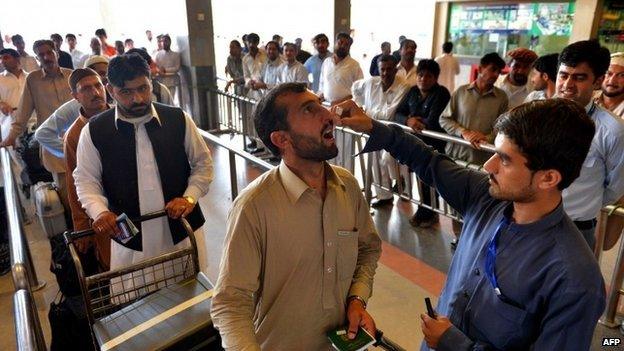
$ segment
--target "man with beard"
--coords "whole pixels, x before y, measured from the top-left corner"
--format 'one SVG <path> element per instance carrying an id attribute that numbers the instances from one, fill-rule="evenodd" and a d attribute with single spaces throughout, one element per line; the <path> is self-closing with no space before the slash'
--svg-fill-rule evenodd
<path id="1" fill-rule="evenodd" d="M 381 249 L 381 244 L 357 181 L 348 171 L 326 163 L 338 153 L 333 133 L 335 117 L 321 105 L 319 99 L 301 83 L 285 83 L 270 91 L 259 103 L 254 114 L 257 132 L 266 146 L 283 160 L 279 166 L 263 174 L 238 195 L 229 214 L 222 261 L 212 303 L 211 314 L 214 324 L 221 334 L 223 347 L 229 350 L 326 350 L 331 348 L 325 333 L 348 325 L 348 338 L 354 339 L 359 326 L 374 335 L 375 323 L 365 308 L 372 291 L 373 279 Z"/>
<path id="2" fill-rule="evenodd" d="M 20 34 L 16 34 L 11 37 L 11 41 L 20 55 L 20 63 L 23 69 L 28 73 L 35 71 L 39 69 L 39 65 L 36 59 L 28 54 L 25 50 L 25 43 L 23 38 Z"/>
<path id="3" fill-rule="evenodd" d="M 273 88 L 280 83 L 282 72 L 282 66 L 284 62 L 280 55 L 280 47 L 278 42 L 274 41 L 269 41 L 265 46 L 267 61 L 262 70 L 261 79 L 256 81 L 251 84 L 251 89 L 258 91 L 261 97 L 269 90 Z"/>
<path id="4" fill-rule="evenodd" d="M 313 39 L 313 44 L 317 54 L 307 59 L 304 65 L 307 70 L 312 74 L 312 91 L 317 92 L 319 91 L 319 82 L 321 69 L 323 61 L 328 57 L 332 55 L 331 51 L 328 51 L 328 47 L 329 43 L 328 38 L 325 34 L 321 33 L 316 35 Z"/>
<path id="5" fill-rule="evenodd" d="M 506 62 L 496 53 L 490 53 L 482 56 L 479 67 L 477 79 L 472 83 L 461 86 L 452 94 L 450 103 L 440 117 L 440 125 L 448 134 L 461 137 L 470 142 L 474 148 L 467 147 L 452 143 L 448 143 L 446 147 L 447 154 L 454 158 L 473 163 L 482 164 L 489 158 L 489 154 L 478 149 L 481 142 L 493 142 L 494 136 L 492 132 L 494 124 L 499 115 L 508 110 L 508 99 L 505 92 L 494 85 Z"/>
<path id="6" fill-rule="evenodd" d="M 596 217 L 603 206 L 612 204 L 624 196 L 624 126 L 624 122 L 604 108 L 596 104 L 592 98 L 593 92 L 601 87 L 610 63 L 609 49 L 602 47 L 597 41 L 589 40 L 576 42 L 565 47 L 559 56 L 559 66 L 556 84 L 557 96 L 573 100 L 584 108 L 596 125 L 594 139 L 579 176 L 563 193 L 563 202 L 565 210 L 584 236 L 592 250 L 595 245 Z"/>
<path id="7" fill-rule="evenodd" d="M 335 42 L 334 51 L 332 56 L 324 60 L 321 69 L 319 89 L 319 97 L 333 105 L 346 100 L 351 99 L 351 88 L 354 82 L 364 78 L 363 73 L 358 62 L 349 55 L 350 50 L 353 40 L 347 33 L 337 33 Z M 352 156 L 354 148 L 353 137 L 351 134 L 346 134 L 340 145 L 341 150 L 338 156 L 334 162 L 352 172 L 354 169 L 354 161 Z"/>
<path id="8" fill-rule="evenodd" d="M 509 101 L 509 108 L 511 109 L 523 103 L 525 99 L 532 89 L 530 85 L 528 85 L 528 76 L 531 70 L 533 62 L 538 58 L 536 53 L 526 48 L 518 48 L 508 52 L 507 55 L 513 59 L 509 62 L 510 72 L 506 75 L 499 76 L 495 86 L 503 90 L 507 94 Z"/>
<path id="9" fill-rule="evenodd" d="M 166 34 L 161 37 L 161 40 L 163 49 L 158 51 L 154 59 L 155 62 L 159 69 L 158 81 L 167 87 L 172 96 L 176 96 L 177 91 L 177 97 L 178 105 L 181 100 L 181 96 L 182 92 L 177 90 L 177 88 L 180 83 L 180 78 L 178 73 L 180 69 L 180 53 L 171 50 L 171 40 L 170 35 Z"/>
<path id="10" fill-rule="evenodd" d="M 60 67 L 68 68 L 73 70 L 74 68 L 72 57 L 70 54 L 60 49 L 63 43 L 63 39 L 61 35 L 56 33 L 50 35 L 50 38 L 54 43 L 58 56 L 58 63 Z"/>
<path id="11" fill-rule="evenodd" d="M 257 100 L 262 97 L 261 92 L 254 88 L 255 84 L 261 81 L 264 68 L 268 59 L 266 53 L 263 51 L 259 50 L 258 46 L 260 38 L 256 33 L 249 33 L 247 36 L 247 41 L 249 48 L 249 52 L 242 58 L 245 86 L 248 90 L 248 97 Z M 250 125 L 249 131 L 253 130 L 253 125 Z M 249 116 L 245 116 L 250 121 Z"/>
<path id="12" fill-rule="evenodd" d="M 397 69 L 395 60 L 388 49 L 387 54 L 381 56 L 377 61 L 378 68 L 377 69 L 380 75 L 356 81 L 352 87 L 353 100 L 365 109 L 370 116 L 377 120 L 394 120 L 396 110 L 399 104 L 407 92 L 409 88 L 402 79 L 396 76 Z M 397 162 L 386 152 L 381 152 L 378 157 L 374 158 L 373 171 L 373 180 L 376 186 L 376 200 L 371 203 L 371 207 L 380 207 L 394 203 L 392 191 L 388 190 L 392 188 L 391 180 L 393 179 L 398 182 L 401 179 L 397 173 Z"/>
<path id="13" fill-rule="evenodd" d="M 116 102 L 116 107 L 93 117 L 81 132 L 76 154 L 77 166 L 73 173 L 78 198 L 89 217 L 93 220 L 92 227 L 100 240 L 112 239 L 110 269 L 114 270 L 169 251 L 190 245 L 186 232 L 177 219 L 182 216 L 187 219 L 193 230 L 199 231 L 205 220 L 196 202 L 207 193 L 212 177 L 212 160 L 208 149 L 191 118 L 179 108 L 152 102 L 150 72 L 147 62 L 136 53 L 113 58 L 109 65 L 107 90 Z M 124 212 L 131 219 L 164 208 L 170 218 L 162 217 L 138 224 L 140 232 L 124 243 L 118 238 L 120 230 L 115 219 Z M 201 270 L 205 268 L 205 251 L 202 234 L 197 236 Z"/>
<path id="14" fill-rule="evenodd" d="M 408 86 L 412 87 L 416 85 L 417 75 L 415 61 L 414 63 L 417 47 L 415 41 L 408 39 L 404 39 L 401 43 L 400 50 L 398 50 L 400 54 L 400 61 L 397 67 L 398 69 L 397 76 L 401 78 L 405 81 Z"/>
<path id="15" fill-rule="evenodd" d="M 604 80 L 602 84 L 602 90 L 595 93 L 594 98 L 597 104 L 612 112 L 612 113 L 621 118 L 624 118 L 624 52 L 619 52 L 611 55 L 611 61 Z"/>
<path id="16" fill-rule="evenodd" d="M 529 102 L 535 100 L 540 100 L 552 98 L 555 94 L 556 88 L 555 84 L 557 75 L 558 65 L 558 53 L 545 55 L 540 57 L 534 62 L 530 80 L 535 90 L 528 94 L 524 102 Z"/>
<path id="17" fill-rule="evenodd" d="M 424 342 L 420 350 L 457 351 L 486 350 L 589 350 L 594 330 L 605 305 L 605 288 L 599 266 L 578 230 L 562 208 L 562 190 L 569 186 L 579 174 L 594 136 L 594 125 L 583 108 L 575 103 L 564 99 L 550 99 L 522 105 L 502 116 L 496 123 L 496 152 L 484 166 L 485 173 L 462 167 L 397 126 L 386 126 L 369 118 L 352 101 L 339 105 L 344 117 L 341 124 L 371 135 L 363 152 L 385 149 L 401 162 L 407 165 L 427 184 L 434 185 L 444 199 L 464 216 L 465 223 L 434 318 L 421 314 Z"/>

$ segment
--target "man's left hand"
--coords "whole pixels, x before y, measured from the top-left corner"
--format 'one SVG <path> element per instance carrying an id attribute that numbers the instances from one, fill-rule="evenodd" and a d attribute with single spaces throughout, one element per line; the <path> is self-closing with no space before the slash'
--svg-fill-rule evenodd
<path id="1" fill-rule="evenodd" d="M 167 204 L 165 208 L 169 217 L 173 219 L 177 219 L 181 217 L 185 217 L 193 211 L 195 205 L 191 203 L 182 197 L 178 197 L 171 200 Z"/>
<path id="2" fill-rule="evenodd" d="M 374 320 L 366 310 L 362 302 L 356 299 L 352 299 L 349 303 L 347 307 L 347 318 L 349 322 L 348 333 L 348 338 L 353 339 L 355 338 L 360 327 L 364 328 L 368 333 L 374 337 L 376 333 L 376 328 Z"/>
<path id="3" fill-rule="evenodd" d="M 452 325 L 449 319 L 443 316 L 436 316 L 436 319 L 434 319 L 425 314 L 421 314 L 421 329 L 424 335 L 424 339 L 429 347 L 434 349 L 437 348 L 439 342 L 441 337 Z"/>

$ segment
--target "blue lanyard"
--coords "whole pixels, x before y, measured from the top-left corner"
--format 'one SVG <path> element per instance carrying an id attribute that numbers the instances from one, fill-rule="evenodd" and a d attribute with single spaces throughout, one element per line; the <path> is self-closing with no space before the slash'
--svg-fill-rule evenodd
<path id="1" fill-rule="evenodd" d="M 489 242 L 486 254 L 485 267 L 485 272 L 487 277 L 495 291 L 496 295 L 500 296 L 502 295 L 500 289 L 498 285 L 496 273 L 495 269 L 497 246 L 497 241 L 500 235 L 503 231 L 509 224 L 509 222 L 507 218 L 503 216 L 503 217 L 498 225 L 494 234 Z"/>

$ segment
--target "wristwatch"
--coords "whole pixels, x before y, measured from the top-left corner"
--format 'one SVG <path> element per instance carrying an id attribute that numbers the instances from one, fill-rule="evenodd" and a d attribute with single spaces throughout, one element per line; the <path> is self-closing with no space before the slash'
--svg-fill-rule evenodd
<path id="1" fill-rule="evenodd" d="M 191 196 L 184 196 L 184 199 L 189 203 L 192 205 L 195 205 L 197 201 Z"/>
<path id="2" fill-rule="evenodd" d="M 352 295 L 347 298 L 347 305 L 353 300 L 357 300 L 361 302 L 365 310 L 367 306 L 367 305 L 366 301 L 361 297 L 356 295 Z"/>

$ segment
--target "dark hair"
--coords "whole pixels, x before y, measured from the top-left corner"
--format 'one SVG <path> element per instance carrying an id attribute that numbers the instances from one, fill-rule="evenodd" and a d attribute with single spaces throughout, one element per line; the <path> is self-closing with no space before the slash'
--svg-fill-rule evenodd
<path id="1" fill-rule="evenodd" d="M 264 144 L 274 155 L 279 156 L 280 152 L 277 146 L 272 143 L 270 136 L 272 132 L 281 130 L 288 131 L 289 127 L 287 120 L 287 116 L 288 112 L 286 106 L 276 104 L 277 99 L 281 96 L 290 93 L 304 93 L 307 89 L 306 83 L 298 83 L 292 82 L 282 84 L 272 89 L 259 101 L 254 110 L 253 115 L 256 132 Z"/>
<path id="2" fill-rule="evenodd" d="M 295 51 L 298 51 L 298 49 L 297 45 L 291 42 L 287 42 L 283 44 L 283 45 L 284 48 L 288 47 L 292 47 Z"/>
<path id="3" fill-rule="evenodd" d="M 11 37 L 12 42 L 19 41 L 24 41 L 23 37 L 19 34 L 16 34 L 12 36 Z"/>
<path id="4" fill-rule="evenodd" d="M 533 66 L 534 69 L 541 73 L 545 73 L 551 81 L 555 82 L 556 80 L 558 68 L 558 54 L 556 53 L 540 56 L 534 63 Z"/>
<path id="5" fill-rule="evenodd" d="M 353 40 L 352 38 L 348 33 L 344 32 L 339 32 L 336 36 L 335 40 L 337 41 L 340 39 L 344 39 L 348 40 L 350 46 L 353 42 Z"/>
<path id="6" fill-rule="evenodd" d="M 444 43 L 443 42 L 442 49 L 444 53 L 451 53 L 453 49 L 453 43 L 448 41 Z"/>
<path id="7" fill-rule="evenodd" d="M 36 55 L 38 53 L 38 49 L 39 47 L 45 45 L 49 45 L 54 51 L 55 47 L 55 45 L 52 40 L 46 39 L 42 39 L 34 42 L 33 46 L 33 50 Z"/>
<path id="8" fill-rule="evenodd" d="M 0 50 L 0 55 L 4 55 L 7 54 L 14 57 L 15 58 L 19 59 L 20 57 L 19 53 L 15 50 L 10 48 L 5 48 Z"/>
<path id="9" fill-rule="evenodd" d="M 417 45 L 415 41 L 411 39 L 404 39 L 400 44 L 400 49 L 403 49 L 406 44 L 412 43 L 417 49 Z"/>
<path id="10" fill-rule="evenodd" d="M 500 70 L 504 68 L 506 64 L 504 60 L 500 57 L 498 53 L 494 52 L 486 54 L 482 57 L 480 61 L 480 66 L 485 67 L 491 64 L 493 65 Z"/>
<path id="11" fill-rule="evenodd" d="M 99 37 L 99 36 L 103 35 L 103 36 L 107 37 L 107 36 L 106 32 L 104 28 L 100 28 L 95 31 L 95 35 Z"/>
<path id="12" fill-rule="evenodd" d="M 252 42 L 259 43 L 260 39 L 258 35 L 259 34 L 254 33 L 250 33 L 248 34 L 247 35 L 247 41 Z"/>
<path id="13" fill-rule="evenodd" d="M 108 82 L 114 86 L 121 88 L 125 86 L 125 82 L 143 76 L 150 78 L 150 70 L 148 64 L 145 59 L 135 52 L 114 57 L 109 63 L 108 72 Z"/>
<path id="14" fill-rule="evenodd" d="M 279 39 L 283 39 L 283 37 L 282 36 L 278 34 L 274 34 L 272 37 L 272 38 L 274 41 L 278 41 Z"/>
<path id="15" fill-rule="evenodd" d="M 383 42 L 382 41 L 381 46 L 382 51 L 384 47 L 389 47 L 390 49 L 391 45 L 389 42 Z"/>
<path id="16" fill-rule="evenodd" d="M 171 38 L 169 34 L 163 34 L 161 37 L 162 40 L 167 39 L 170 41 L 171 41 Z"/>
<path id="17" fill-rule="evenodd" d="M 380 64 L 383 62 L 392 62 L 395 66 L 397 63 L 396 58 L 391 54 L 382 54 L 378 59 L 378 64 Z"/>
<path id="18" fill-rule="evenodd" d="M 440 72 L 440 67 L 438 63 L 434 60 L 432 59 L 423 59 L 418 62 L 416 72 L 417 70 L 417 74 L 423 71 L 426 71 L 431 73 L 435 76 L 436 80 L 439 76 Z"/>
<path id="19" fill-rule="evenodd" d="M 57 33 L 55 33 L 50 35 L 50 39 L 54 41 L 55 40 L 57 40 L 62 41 L 63 39 L 61 35 Z"/>
<path id="20" fill-rule="evenodd" d="M 128 44 L 130 42 L 134 42 L 133 39 L 129 38 L 128 38 L 124 40 L 124 44 Z"/>
<path id="21" fill-rule="evenodd" d="M 328 36 L 323 33 L 318 33 L 320 34 L 315 35 L 312 40 L 313 43 L 317 43 L 319 41 L 324 39 L 325 40 L 329 42 Z"/>
<path id="22" fill-rule="evenodd" d="M 235 44 L 237 47 L 241 48 L 242 47 L 240 42 L 237 40 L 233 40 L 229 43 L 231 44 Z"/>
<path id="23" fill-rule="evenodd" d="M 575 67 L 584 62 L 588 64 L 594 73 L 595 78 L 604 76 L 610 64 L 610 53 L 608 49 L 601 46 L 597 40 L 586 40 L 573 43 L 564 48 L 559 56 L 559 64 L 565 64 L 566 66 Z"/>
<path id="24" fill-rule="evenodd" d="M 74 39 L 75 41 L 76 37 L 74 34 L 71 33 L 67 33 L 69 34 L 66 34 L 65 38 L 68 39 Z"/>
<path id="25" fill-rule="evenodd" d="M 151 65 L 153 60 L 152 59 L 145 49 L 141 48 L 133 48 L 129 50 L 124 55 L 137 54 L 140 56 L 146 61 L 148 65 Z"/>
<path id="26" fill-rule="evenodd" d="M 523 104 L 502 115 L 497 121 L 494 128 L 495 132 L 503 134 L 517 145 L 520 151 L 527 159 L 526 166 L 533 171 L 555 169 L 561 173 L 562 179 L 558 186 L 559 191 L 565 189 L 578 177 L 594 136 L 595 128 L 594 123 L 588 115 L 583 107 L 571 100 L 558 98 L 543 100 L 538 100 Z"/>
<path id="27" fill-rule="evenodd" d="M 265 45 L 265 49 L 268 49 L 268 46 L 271 45 L 275 45 L 275 47 L 279 50 L 280 47 L 278 42 L 272 40 L 268 42 Z"/>

